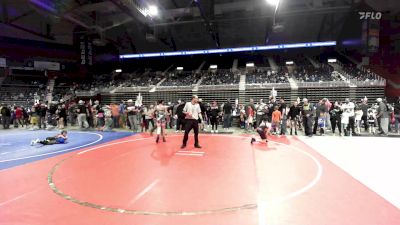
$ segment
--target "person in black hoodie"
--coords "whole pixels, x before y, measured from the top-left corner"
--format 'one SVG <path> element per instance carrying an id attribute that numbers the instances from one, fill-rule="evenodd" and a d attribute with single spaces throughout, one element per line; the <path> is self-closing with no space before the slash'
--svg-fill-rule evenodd
<path id="1" fill-rule="evenodd" d="M 4 129 L 9 129 L 11 117 L 11 109 L 6 105 L 4 103 L 1 109 L 2 120 L 2 124 Z"/>
<path id="2" fill-rule="evenodd" d="M 46 116 L 48 109 L 44 103 L 41 103 L 38 108 L 39 122 L 38 120 L 39 129 L 42 129 L 43 126 L 43 129 L 46 129 L 47 122 L 46 120 Z"/>
<path id="3" fill-rule="evenodd" d="M 313 117 L 314 109 L 313 107 L 306 98 L 304 99 L 303 100 L 303 106 L 302 111 L 304 127 L 305 135 L 311 137 L 312 137 L 313 133 L 312 127 L 313 121 Z"/>
<path id="4" fill-rule="evenodd" d="M 330 117 L 332 129 L 333 134 L 335 135 L 336 127 L 337 127 L 339 131 L 339 135 L 343 134 L 342 133 L 341 126 L 341 117 L 342 111 L 339 102 L 335 102 L 334 105 L 333 103 L 329 112 L 330 113 Z"/>
<path id="5" fill-rule="evenodd" d="M 362 99 L 362 104 L 361 102 L 360 107 L 363 112 L 363 114 L 361 120 L 363 121 L 364 125 L 365 131 L 368 131 L 369 130 L 368 117 L 368 110 L 369 108 L 366 97 L 365 99 Z"/>
<path id="6" fill-rule="evenodd" d="M 177 108 L 176 109 L 176 132 L 183 131 L 185 126 L 185 113 L 184 115 L 183 110 L 185 105 L 185 101 L 183 99 L 179 104 Z"/>
<path id="7" fill-rule="evenodd" d="M 292 106 L 291 106 L 289 110 L 288 117 L 290 121 L 290 135 L 293 135 L 293 129 L 294 127 L 295 135 L 297 135 L 297 127 L 298 121 L 300 114 L 301 110 L 299 106 L 297 101 L 295 101 Z"/>
<path id="8" fill-rule="evenodd" d="M 233 108 L 229 99 L 224 103 L 223 110 L 224 115 L 223 120 L 224 125 L 223 126 L 224 129 L 229 129 L 231 125 L 231 116 L 233 109 Z"/>
<path id="9" fill-rule="evenodd" d="M 203 118 L 198 120 L 200 126 L 200 130 L 204 131 L 204 126 L 207 119 L 206 116 L 206 106 L 203 102 L 202 99 L 199 99 L 199 103 L 198 101 L 201 111 L 202 117 Z"/>
<path id="10" fill-rule="evenodd" d="M 218 105 L 216 101 L 215 100 L 212 104 L 212 106 L 210 108 L 210 121 L 212 128 L 211 133 L 218 133 L 218 119 L 220 112 L 219 106 Z"/>

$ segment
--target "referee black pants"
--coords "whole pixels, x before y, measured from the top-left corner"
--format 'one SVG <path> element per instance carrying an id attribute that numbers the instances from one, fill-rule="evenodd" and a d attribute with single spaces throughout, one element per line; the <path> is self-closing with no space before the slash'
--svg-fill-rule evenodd
<path id="1" fill-rule="evenodd" d="M 198 146 L 199 144 L 198 137 L 199 129 L 198 120 L 192 119 L 187 119 L 185 122 L 185 132 L 183 141 L 183 145 L 186 146 L 188 140 L 188 136 L 190 132 L 193 128 L 194 131 L 195 141 L 195 146 Z"/>

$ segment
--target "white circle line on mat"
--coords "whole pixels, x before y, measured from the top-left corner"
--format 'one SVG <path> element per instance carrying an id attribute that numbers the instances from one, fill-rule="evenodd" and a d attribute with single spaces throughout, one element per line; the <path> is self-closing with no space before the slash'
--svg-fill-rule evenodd
<path id="1" fill-rule="evenodd" d="M 276 203 L 285 201 L 295 197 L 304 193 L 311 189 L 312 187 L 316 185 L 321 178 L 323 173 L 323 168 L 321 163 L 311 154 L 297 147 L 282 143 L 274 141 L 269 141 L 269 143 L 273 143 L 286 146 L 305 155 L 311 159 L 315 164 L 318 170 L 315 177 L 306 185 L 296 191 L 292 192 L 281 197 L 275 198 L 272 202 Z M 115 145 L 129 142 L 133 142 L 142 140 L 153 139 L 152 137 L 147 137 L 145 138 L 141 138 L 111 143 L 94 147 L 77 153 L 77 155 L 85 154 L 85 153 L 101 148 Z M 200 136 L 213 137 L 217 137 L 242 138 L 248 138 L 244 136 L 226 135 L 220 135 L 204 134 Z M 167 137 L 182 137 L 182 135 L 170 135 Z"/>

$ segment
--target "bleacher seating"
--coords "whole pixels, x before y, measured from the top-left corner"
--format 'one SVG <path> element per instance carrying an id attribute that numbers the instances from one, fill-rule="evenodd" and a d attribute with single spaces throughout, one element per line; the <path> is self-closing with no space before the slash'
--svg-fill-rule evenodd
<path id="1" fill-rule="evenodd" d="M 321 64 L 319 68 L 316 68 L 312 65 L 302 66 L 298 66 L 291 74 L 291 76 L 295 79 L 300 82 L 321 82 L 332 81 L 336 81 L 340 80 L 340 77 L 336 76 L 333 72 L 334 71 L 332 67 L 326 64 Z"/>
<path id="2" fill-rule="evenodd" d="M 363 68 L 362 70 L 357 68 L 356 66 L 351 64 L 348 64 L 343 66 L 343 71 L 348 75 L 350 79 L 355 79 L 360 81 L 364 81 L 373 80 L 377 79 L 376 75 L 373 73 L 368 69 Z"/>
<path id="3" fill-rule="evenodd" d="M 201 73 L 189 72 L 173 72 L 175 73 L 170 73 L 167 78 L 161 85 L 162 86 L 189 86 L 197 83 L 201 77 Z"/>
<path id="4" fill-rule="evenodd" d="M 238 84 L 240 80 L 240 76 L 238 74 L 234 74 L 234 73 L 228 70 L 217 70 L 219 71 L 204 73 L 203 75 L 203 79 L 201 85 L 229 85 Z"/>
<path id="5" fill-rule="evenodd" d="M 267 70 L 262 69 L 258 69 L 256 70 L 251 72 L 246 75 L 246 83 L 248 84 L 252 84 L 271 83 L 288 83 L 288 78 L 286 73 L 282 70 L 278 72 L 273 71 L 269 69 Z"/>

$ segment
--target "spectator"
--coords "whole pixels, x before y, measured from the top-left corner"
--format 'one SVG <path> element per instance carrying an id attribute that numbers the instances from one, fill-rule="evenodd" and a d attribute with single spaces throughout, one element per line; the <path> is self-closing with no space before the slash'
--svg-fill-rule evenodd
<path id="1" fill-rule="evenodd" d="M 274 110 L 272 114 L 272 133 L 276 135 L 279 133 L 280 123 L 281 123 L 282 115 L 280 111 L 279 110 L 279 106 L 275 106 Z"/>
<path id="2" fill-rule="evenodd" d="M 363 114 L 361 118 L 362 122 L 363 120 L 364 126 L 365 131 L 368 131 L 368 126 L 369 128 L 368 121 L 368 111 L 369 105 L 368 107 L 367 99 L 365 98 L 363 99 L 362 100 L 362 101 L 360 105 L 360 109 L 362 110 Z"/>
<path id="3" fill-rule="evenodd" d="M 293 135 L 293 128 L 295 132 L 295 135 L 297 135 L 297 126 L 300 115 L 300 111 L 301 111 L 297 101 L 294 101 L 292 106 L 290 108 L 288 113 L 288 117 L 290 121 L 290 135 Z"/>
<path id="4" fill-rule="evenodd" d="M 313 110 L 314 111 L 312 106 L 309 102 L 307 98 L 303 99 L 303 106 L 302 110 L 303 120 L 303 124 L 306 136 L 312 137 L 313 132 L 312 131 L 313 114 Z"/>
<path id="5" fill-rule="evenodd" d="M 139 109 L 133 104 L 133 100 L 131 99 L 130 98 L 127 102 L 128 119 L 131 127 L 132 131 L 137 132 L 139 127 L 139 123 L 138 116 L 137 116 L 139 113 Z"/>
<path id="6" fill-rule="evenodd" d="M 224 113 L 223 122 L 223 126 L 224 130 L 228 130 L 231 126 L 231 117 L 232 111 L 233 109 L 229 99 L 223 106 L 223 115 Z"/>
<path id="7" fill-rule="evenodd" d="M 335 103 L 332 107 L 330 111 L 330 117 L 332 129 L 333 134 L 335 135 L 336 128 L 338 128 L 339 134 L 340 135 L 342 135 L 341 118 L 342 111 L 340 106 L 339 102 L 335 102 Z"/>
<path id="8" fill-rule="evenodd" d="M 386 136 L 388 134 L 389 118 L 387 106 L 380 97 L 377 99 L 378 107 L 377 114 L 377 118 L 380 122 L 380 133 L 378 134 Z"/>
<path id="9" fill-rule="evenodd" d="M 400 120 L 400 96 L 397 101 L 394 105 L 394 109 L 395 125 L 395 132 L 399 134 L 400 134 L 400 128 L 399 130 Z"/>
<path id="10" fill-rule="evenodd" d="M 85 129 L 89 128 L 89 124 L 88 123 L 87 118 L 89 114 L 89 113 L 88 109 L 84 103 L 86 103 L 82 100 L 79 100 L 77 110 L 76 108 L 78 115 L 78 126 Z"/>
<path id="11" fill-rule="evenodd" d="M 8 106 L 4 104 L 3 105 L 1 109 L 2 120 L 2 124 L 4 129 L 9 129 L 11 117 L 11 111 L 9 107 L 10 106 Z"/>
<path id="12" fill-rule="evenodd" d="M 111 109 L 113 123 L 113 127 L 115 128 L 119 128 L 120 111 L 119 105 L 113 103 L 113 104 L 110 105 Z"/>

